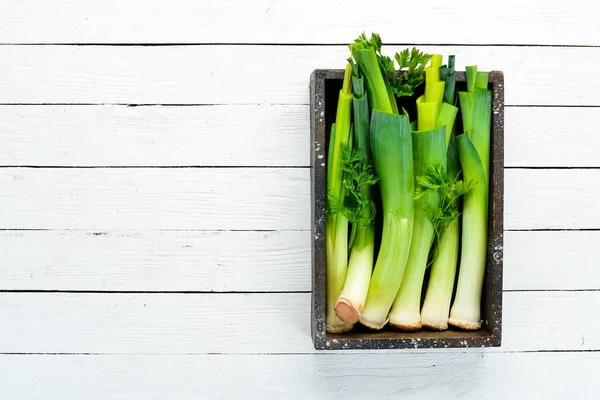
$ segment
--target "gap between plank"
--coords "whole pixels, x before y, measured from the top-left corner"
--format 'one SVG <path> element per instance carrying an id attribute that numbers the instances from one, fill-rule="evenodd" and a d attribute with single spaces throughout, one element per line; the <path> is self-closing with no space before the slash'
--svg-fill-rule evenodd
<path id="1" fill-rule="evenodd" d="M 308 165 L 216 165 L 0 165 L 0 169 L 307 169 L 312 168 Z M 505 166 L 504 169 L 517 170 L 593 170 L 600 169 L 600 166 L 509 166 Z"/>
<path id="2" fill-rule="evenodd" d="M 358 353 L 347 351 L 316 351 L 312 353 L 304 352 L 295 352 L 285 353 L 279 352 L 267 353 L 263 352 L 249 353 L 231 353 L 217 352 L 195 353 L 107 353 L 82 352 L 67 352 L 63 353 L 57 352 L 34 352 L 30 353 L 24 352 L 0 352 L 0 356 L 110 356 L 191 356 L 310 356 L 321 355 L 325 356 L 340 355 L 354 355 Z M 484 354 L 510 354 L 533 353 L 593 353 L 600 352 L 600 349 L 563 350 L 559 349 L 554 350 L 542 349 L 543 350 L 501 351 L 484 351 Z M 430 349 L 424 348 L 417 351 L 405 351 L 404 354 L 428 354 L 440 351 L 439 349 Z M 445 351 L 444 354 L 470 354 L 474 351 L 462 351 L 451 349 L 451 352 Z M 380 351 L 375 350 L 367 351 L 366 354 L 389 354 L 389 348 L 385 353 Z M 482 349 L 480 348 L 471 348 L 474 349 Z"/>
<path id="3" fill-rule="evenodd" d="M 29 231 L 36 232 L 40 231 L 45 232 L 89 232 L 94 235 L 99 236 L 105 235 L 109 232 L 194 232 L 311 232 L 313 229 L 140 229 L 111 229 L 107 230 L 90 228 L 6 228 L 0 228 L 0 232 L 5 231 Z M 600 231 L 600 228 L 534 228 L 530 229 L 504 229 L 503 232 L 593 232 Z"/>
<path id="4" fill-rule="evenodd" d="M 248 165 L 242 166 L 220 165 L 195 165 L 155 166 L 133 165 L 129 166 L 125 165 L 105 166 L 88 166 L 84 165 L 78 166 L 50 165 L 0 165 L 0 168 L 4 168 L 8 169 L 12 168 L 35 169 L 307 169 L 311 166 L 304 166 L 262 165 Z"/>
<path id="5" fill-rule="evenodd" d="M 94 235 L 99 236 L 105 235 L 109 232 L 168 232 L 308 232 L 312 229 L 140 229 L 121 229 L 107 230 L 88 228 L 77 228 L 73 229 L 67 228 L 0 228 L 0 231 L 48 231 L 67 232 L 71 231 L 76 232 L 89 232 Z"/>
<path id="6" fill-rule="evenodd" d="M 38 42 L 39 43 L 15 42 L 11 43 L 5 42 L 0 44 L 0 46 L 68 46 L 89 47 L 93 46 L 100 47 L 179 47 L 202 46 L 220 46 L 224 47 L 233 46 L 250 46 L 273 47 L 333 47 L 348 46 L 349 43 L 278 43 L 259 42 L 255 43 L 249 42 L 174 42 L 156 43 L 142 42 L 138 43 L 94 42 L 87 43 L 83 42 L 50 43 Z M 552 48 L 600 48 L 600 45 L 587 45 L 565 44 L 560 45 L 546 44 L 492 44 L 478 43 L 464 44 L 442 43 L 396 43 L 386 42 L 385 46 L 425 46 L 448 47 L 529 47 Z"/>
<path id="7" fill-rule="evenodd" d="M 244 294 L 261 295 L 284 294 L 312 294 L 312 290 L 298 291 L 207 291 L 154 291 L 132 290 L 76 290 L 30 289 L 8 289 L 4 290 L 0 289 L 0 293 L 33 294 L 124 294 L 172 294 L 195 295 L 233 295 Z M 598 292 L 600 289 L 588 288 L 586 289 L 504 289 L 502 293 L 517 293 L 540 292 Z"/>
<path id="8" fill-rule="evenodd" d="M 310 103 L 108 103 L 103 103 L 0 103 L 0 107 L 9 106 L 86 106 L 111 106 L 134 107 L 198 107 L 251 106 L 310 106 Z M 600 105 L 570 104 L 505 104 L 504 107 L 515 108 L 526 108 L 530 107 L 535 108 L 600 108 Z"/>
<path id="9" fill-rule="evenodd" d="M 591 232 L 600 231 L 600 228 L 535 228 L 529 229 L 523 228 L 525 229 L 504 229 L 504 232 Z"/>
<path id="10" fill-rule="evenodd" d="M 113 106 L 136 107 L 205 107 L 228 106 L 310 106 L 310 103 L 223 103 L 120 103 L 116 102 L 84 103 L 54 103 L 50 102 L 34 103 L 12 102 L 14 103 L 0 103 L 0 107 L 5 106 Z M 596 108 L 600 108 L 600 105 L 546 105 L 524 104 L 505 104 L 504 107 L 509 108 Z"/>
<path id="11" fill-rule="evenodd" d="M 504 169 L 519 170 L 519 169 L 526 170 L 589 170 L 600 169 L 600 167 L 596 166 L 572 166 L 574 167 L 568 166 L 504 166 Z"/>
<path id="12" fill-rule="evenodd" d="M 144 291 L 134 290 L 128 291 L 94 290 L 35 290 L 27 289 L 23 290 L 17 289 L 15 290 L 0 290 L 0 293 L 15 293 L 38 294 L 58 294 L 62 293 L 75 294 L 174 294 L 197 295 L 229 294 L 256 294 L 260 295 L 265 294 L 311 294 L 313 291 Z"/>

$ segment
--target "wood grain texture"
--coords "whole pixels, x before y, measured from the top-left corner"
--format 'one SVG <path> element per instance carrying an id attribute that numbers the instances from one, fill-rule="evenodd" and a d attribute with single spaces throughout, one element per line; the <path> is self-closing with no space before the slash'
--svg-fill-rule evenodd
<path id="1" fill-rule="evenodd" d="M 309 104 L 309 74 L 316 68 L 343 68 L 349 53 L 347 46 L 335 46 L 0 46 L 0 103 L 84 103 L 173 104 L 254 104 L 267 103 L 290 104 Z M 502 70 L 505 74 L 505 101 L 507 105 L 600 105 L 600 82 L 588 79 L 596 73 L 596 66 L 600 61 L 600 52 L 595 48 L 440 46 L 419 46 L 422 51 L 456 55 L 456 70 L 463 70 L 465 65 L 477 64 L 480 70 Z M 568 71 L 569 79 L 556 79 L 558 59 L 561 70 Z M 385 53 L 392 53 L 405 47 L 391 46 Z"/>
<path id="2" fill-rule="evenodd" d="M 0 208 L 4 211 L 0 216 L 0 229 L 182 229 L 205 230 L 307 230 L 310 226 L 310 182 L 308 169 L 229 168 L 184 168 L 166 169 L 146 168 L 130 169 L 112 168 L 106 169 L 0 168 Z M 566 229 L 597 228 L 600 224 L 600 216 L 595 212 L 600 196 L 600 192 L 590 190 L 589 183 L 600 179 L 600 170 L 529 170 L 513 169 L 505 171 L 505 229 Z"/>
<path id="3" fill-rule="evenodd" d="M 315 352 L 310 336 L 310 293 L 274 294 L 149 294 L 31 293 L 0 293 L 0 353 L 91 353 L 124 354 L 291 353 Z M 492 351 L 583 350 L 600 350 L 600 320 L 589 317 L 596 314 L 600 292 L 505 292 L 503 302 L 503 346 Z"/>
<path id="4" fill-rule="evenodd" d="M 309 110 L 307 105 L 249 105 L 172 107 L 166 106 L 132 107 L 107 105 L 91 106 L 0 106 L 0 165 L 75 166 L 309 166 Z M 509 167 L 599 167 L 596 150 L 600 146 L 600 125 L 594 108 L 518 107 L 507 107 L 505 111 L 505 165 Z"/>
<path id="5" fill-rule="evenodd" d="M 102 291 L 310 291 L 310 231 L 246 232 L 208 231 L 108 231 L 0 231 L 0 247 L 3 251 L 0 263 L 0 290 L 79 290 Z M 504 290 L 567 290 L 600 289 L 600 272 L 597 267 L 595 249 L 596 243 L 600 242 L 600 232 L 570 232 L 556 231 L 522 232 L 507 231 L 504 235 Z"/>
<path id="6" fill-rule="evenodd" d="M 0 170 L 0 189 L 3 193 L 0 204 L 4 211 L 0 217 L 0 227 L 75 229 L 180 229 L 211 230 L 252 229 L 283 229 L 288 230 L 307 229 L 310 225 L 309 169 L 217 169 L 211 168 L 143 169 L 43 169 L 13 168 Z"/>
<path id="7" fill-rule="evenodd" d="M 0 267 L 0 290 L 83 290 L 140 291 L 310 291 L 310 231 L 261 232 L 177 231 L 0 231 L 0 247 L 3 251 Z"/>
<path id="8" fill-rule="evenodd" d="M 131 400 L 211 398 L 227 399 L 254 398 L 294 399 L 303 398 L 319 400 L 346 399 L 391 399 L 446 398 L 503 400 L 520 398 L 524 395 L 533 400 L 574 398 L 581 399 L 593 399 L 600 387 L 595 371 L 600 358 L 598 353 L 455 353 L 439 351 L 424 353 L 399 352 L 392 354 L 357 354 L 265 355 L 148 356 L 123 355 L 107 356 L 59 356 L 43 355 L 21 356 L 0 356 L 0 385 L 7 398 L 21 398 L 31 400 L 47 400 L 49 394 L 60 393 L 63 400 L 127 399 Z"/>
<path id="9" fill-rule="evenodd" d="M 308 106 L 298 105 L 274 106 L 262 105 L 234 106 L 169 107 L 158 106 L 148 107 L 102 106 L 0 106 L 0 141 L 4 144 L 0 150 L 0 164 L 5 165 L 98 166 L 309 166 Z"/>
<path id="10" fill-rule="evenodd" d="M 547 1 L 541 4 L 511 0 L 504 1 L 501 5 L 468 0 L 457 5 L 440 0 L 432 0 L 426 3 L 413 2 L 402 4 L 378 0 L 370 2 L 367 8 L 362 1 L 328 2 L 289 0 L 263 0 L 248 2 L 241 0 L 229 0 L 216 3 L 187 0 L 130 0 L 126 2 L 61 0 L 48 3 L 31 0 L 6 0 L 0 7 L 0 41 L 7 43 L 263 43 L 348 43 L 366 28 L 381 34 L 386 42 L 397 43 L 415 42 L 419 43 L 550 44 L 598 45 L 600 41 L 596 23 L 600 16 L 598 11 L 582 0 L 567 3 L 557 0 Z M 423 20 L 432 26 L 443 27 L 452 26 L 452 29 L 422 29 Z"/>

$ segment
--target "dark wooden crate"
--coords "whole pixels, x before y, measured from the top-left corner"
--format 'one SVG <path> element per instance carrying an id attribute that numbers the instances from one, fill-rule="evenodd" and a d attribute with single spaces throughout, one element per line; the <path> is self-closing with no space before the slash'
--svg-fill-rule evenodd
<path id="1" fill-rule="evenodd" d="M 331 125 L 335 120 L 338 95 L 342 85 L 344 70 L 315 70 L 311 75 L 310 85 L 311 141 L 311 188 L 313 236 L 312 241 L 312 320 L 311 329 L 315 349 L 389 349 L 422 348 L 497 347 L 501 345 L 502 299 L 504 167 L 503 137 L 504 129 L 504 81 L 503 72 L 492 70 L 489 74 L 489 88 L 493 90 L 493 103 L 490 164 L 490 206 L 487 263 L 482 299 L 482 329 L 475 331 L 462 331 L 454 328 L 441 332 L 425 330 L 409 333 L 396 330 L 388 326 L 379 331 L 372 331 L 358 324 L 350 332 L 338 334 L 325 333 L 326 299 L 325 209 L 326 205 L 326 174 L 327 152 Z M 465 72 L 457 72 L 457 90 L 466 90 Z"/>

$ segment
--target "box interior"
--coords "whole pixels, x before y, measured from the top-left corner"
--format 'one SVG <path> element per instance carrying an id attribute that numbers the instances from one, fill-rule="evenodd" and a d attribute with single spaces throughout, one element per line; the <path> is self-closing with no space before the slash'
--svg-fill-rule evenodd
<path id="1" fill-rule="evenodd" d="M 492 318 L 488 316 L 491 306 L 486 294 L 491 292 L 490 280 L 486 278 L 482 295 L 482 329 L 475 331 L 465 331 L 451 327 L 445 331 L 434 331 L 425 329 L 415 332 L 403 332 L 388 326 L 379 331 L 373 331 L 357 323 L 351 332 L 338 334 L 326 333 L 325 340 L 356 339 L 446 339 L 454 338 L 459 339 L 489 337 L 493 336 Z M 329 138 L 331 126 L 335 121 L 339 92 L 342 87 L 342 79 L 325 79 L 325 104 L 326 140 L 322 145 L 325 149 L 324 154 L 328 155 Z M 398 103 L 399 108 L 404 107 L 408 112 L 412 121 L 416 115 L 415 99 L 423 93 L 424 85 L 421 85 L 413 97 Z M 375 258 L 376 260 L 379 247 L 382 221 L 381 213 L 377 213 L 376 219 Z M 466 91 L 466 81 L 457 76 L 456 91 Z M 377 205 L 377 209 L 381 210 L 381 203 L 378 190 L 374 190 L 374 200 Z M 492 179 L 494 165 L 490 163 L 490 188 L 494 183 Z M 488 258 L 486 274 L 489 274 L 491 252 L 488 251 Z M 427 287 L 430 269 L 428 268 L 426 273 L 424 287 Z M 492 226 L 492 214 L 490 211 L 489 226 L 490 231 Z M 494 90 L 493 82 L 489 82 L 488 88 Z M 424 302 L 425 290 L 423 290 L 421 302 Z M 457 118 L 457 124 L 461 118 L 460 112 Z M 492 127 L 494 115 L 492 113 Z M 491 159 L 495 158 L 492 153 Z M 493 152 L 493 145 L 490 150 Z M 455 278 L 458 279 L 458 272 Z M 492 194 L 490 190 L 490 199 Z"/>

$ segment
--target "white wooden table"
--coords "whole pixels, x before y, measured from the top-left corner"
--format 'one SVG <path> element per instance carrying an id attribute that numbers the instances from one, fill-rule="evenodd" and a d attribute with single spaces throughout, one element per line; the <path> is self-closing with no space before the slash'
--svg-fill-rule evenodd
<path id="1" fill-rule="evenodd" d="M 599 190 L 600 144 L 600 9 L 595 2 L 550 0 L 540 4 L 509 0 L 486 6 L 473 1 L 458 6 L 444 0 L 411 3 L 349 0 L 324 4 L 315 0 L 202 1 L 188 0 L 37 0 L 2 0 L 0 7 L 0 399 L 431 399 L 435 398 L 498 399 L 598 398 L 600 354 Z M 348 53 L 346 45 L 363 30 L 379 32 L 392 52 L 413 44 L 426 51 L 457 55 L 458 68 L 471 64 L 506 72 L 505 186 L 505 276 L 502 348 L 371 352 L 316 352 L 310 338 L 309 73 L 316 68 L 342 68 Z"/>

